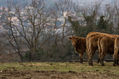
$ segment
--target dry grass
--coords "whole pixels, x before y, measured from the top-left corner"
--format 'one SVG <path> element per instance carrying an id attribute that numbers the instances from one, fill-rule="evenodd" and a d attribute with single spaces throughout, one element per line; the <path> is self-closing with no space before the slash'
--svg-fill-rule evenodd
<path id="1" fill-rule="evenodd" d="M 118 79 L 119 77 L 119 66 L 112 66 L 112 63 L 106 63 L 106 66 L 101 66 L 98 64 L 94 63 L 94 66 L 88 66 L 88 64 L 87 63 L 81 64 L 77 62 L 63 62 L 65 63 L 61 62 L 32 62 L 28 63 L 0 63 L 0 79 Z"/>
<path id="2" fill-rule="evenodd" d="M 87 63 L 81 64 L 77 62 L 62 62 L 64 63 L 60 62 L 31 62 L 29 63 L 0 63 L 0 70 L 12 69 L 21 70 L 32 70 L 47 71 L 57 71 L 66 72 L 70 71 L 79 72 L 92 72 L 96 71 L 94 72 L 108 73 L 115 74 L 119 74 L 119 66 L 112 66 L 112 63 L 106 63 L 105 66 L 100 66 L 100 64 L 98 64 L 94 63 L 94 66 L 88 66 L 88 65 Z"/>

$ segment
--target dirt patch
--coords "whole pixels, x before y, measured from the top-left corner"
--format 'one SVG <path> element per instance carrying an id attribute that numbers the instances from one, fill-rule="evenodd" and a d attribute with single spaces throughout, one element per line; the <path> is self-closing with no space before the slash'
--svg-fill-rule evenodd
<path id="1" fill-rule="evenodd" d="M 11 70 L 3 70 L 5 71 L 0 71 L 0 79 L 118 79 L 119 77 L 119 75 L 117 75 L 106 73 L 92 72 L 84 72 L 78 73 L 73 71 L 65 72 L 51 71 L 25 71 Z"/>

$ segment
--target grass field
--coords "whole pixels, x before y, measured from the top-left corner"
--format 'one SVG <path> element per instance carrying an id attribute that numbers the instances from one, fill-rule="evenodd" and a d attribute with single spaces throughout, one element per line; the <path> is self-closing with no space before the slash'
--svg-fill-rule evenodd
<path id="1" fill-rule="evenodd" d="M 27 63 L 28 62 L 24 63 L 0 63 L 0 79 L 4 79 L 2 78 L 9 79 L 16 79 L 14 78 L 18 79 L 65 79 L 70 76 L 72 77 L 68 78 L 69 79 L 80 79 L 78 78 L 84 79 L 82 78 L 87 79 L 95 78 L 98 79 L 119 79 L 119 66 L 112 66 L 112 63 L 111 62 L 105 63 L 105 66 L 100 66 L 100 64 L 94 63 L 94 66 L 88 66 L 88 64 L 87 63 L 81 64 L 78 62 L 33 62 Z M 55 75 L 54 78 L 52 78 L 53 73 Z M 28 76 L 29 74 L 30 76 L 30 77 Z M 49 78 L 48 76 L 49 73 Z M 22 74 L 23 73 L 25 74 Z"/>

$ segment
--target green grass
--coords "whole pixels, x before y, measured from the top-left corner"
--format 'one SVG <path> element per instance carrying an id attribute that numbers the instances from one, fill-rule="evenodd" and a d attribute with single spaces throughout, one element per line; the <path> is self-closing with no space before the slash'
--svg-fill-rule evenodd
<path id="1" fill-rule="evenodd" d="M 0 63 L 0 71 L 5 70 L 11 70 L 9 69 L 13 70 L 11 69 L 19 70 L 23 70 L 21 71 L 27 70 L 31 70 L 46 71 L 56 71 L 67 72 L 71 71 L 78 72 L 97 72 L 106 73 L 115 74 L 119 74 L 119 66 L 112 66 L 112 63 L 105 63 L 105 66 L 100 66 L 100 64 L 98 64 L 94 63 L 94 66 L 88 66 L 88 65 L 87 63 L 81 64 L 77 62 L 71 62 L 73 63 L 69 62 L 63 62 L 65 63 L 59 62 L 31 62 L 29 63 Z"/>

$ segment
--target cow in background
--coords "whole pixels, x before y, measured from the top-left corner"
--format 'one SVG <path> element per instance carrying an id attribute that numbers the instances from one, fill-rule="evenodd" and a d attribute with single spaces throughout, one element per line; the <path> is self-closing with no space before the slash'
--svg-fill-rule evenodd
<path id="1" fill-rule="evenodd" d="M 86 51 L 86 38 L 77 36 L 73 36 L 69 37 L 69 40 L 71 40 L 73 46 L 77 54 L 79 55 L 80 59 L 80 63 L 83 63 L 83 56 Z"/>

